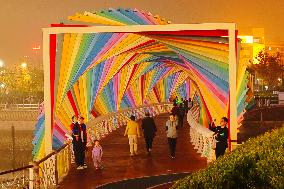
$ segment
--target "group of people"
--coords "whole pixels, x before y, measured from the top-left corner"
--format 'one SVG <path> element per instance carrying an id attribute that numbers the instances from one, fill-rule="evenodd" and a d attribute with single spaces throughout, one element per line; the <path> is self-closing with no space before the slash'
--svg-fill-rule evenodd
<path id="1" fill-rule="evenodd" d="M 140 132 L 139 125 L 135 120 L 135 116 L 132 115 L 130 118 L 130 121 L 128 121 L 125 131 L 124 136 L 128 135 L 130 150 L 130 156 L 138 155 L 138 139 L 141 135 Z M 144 136 L 146 149 L 149 155 L 150 154 L 151 154 L 152 149 L 152 145 L 155 135 L 156 137 L 157 128 L 153 118 L 151 118 L 149 112 L 145 113 L 145 118 L 142 119 L 141 126 Z M 170 154 L 171 158 L 175 158 L 175 152 L 177 139 L 177 135 L 178 123 L 175 115 L 171 113 L 169 117 L 169 119 L 166 123 L 166 128 L 165 128 L 168 140 Z"/>
<path id="2" fill-rule="evenodd" d="M 72 122 L 70 126 L 70 128 L 72 132 L 72 138 L 73 150 L 75 158 L 75 162 L 77 166 L 77 169 L 82 169 L 87 168 L 87 165 L 85 163 L 85 154 L 87 141 L 87 137 L 86 126 L 84 123 L 84 118 L 82 117 L 73 116 L 72 118 Z"/>
<path id="3" fill-rule="evenodd" d="M 176 146 L 178 134 L 178 129 L 183 126 L 183 121 L 184 117 L 190 108 L 189 106 L 190 98 L 189 101 L 181 101 L 184 103 L 178 103 L 174 100 L 174 107 L 172 108 L 170 116 L 165 125 L 165 131 L 167 136 L 170 156 L 173 160 L 175 158 Z M 84 169 L 88 167 L 85 163 L 85 154 L 87 141 L 87 137 L 86 126 L 84 123 L 84 118 L 82 117 L 72 116 L 72 123 L 70 126 L 72 133 L 72 141 L 75 160 L 78 169 Z M 227 140 L 228 138 L 228 127 L 227 129 L 228 119 L 225 117 L 223 117 L 220 122 L 220 126 L 215 126 L 215 118 L 209 125 L 209 129 L 214 132 L 214 136 L 216 140 L 216 146 L 215 153 L 217 158 L 224 154 L 226 149 L 228 146 Z M 138 138 L 141 137 L 139 124 L 135 121 L 135 116 L 132 115 L 127 123 L 125 131 L 123 136 L 128 136 L 129 143 L 130 149 L 130 157 L 138 155 Z M 151 117 L 149 112 L 145 112 L 145 116 L 142 120 L 141 125 L 145 141 L 146 150 L 148 154 L 151 154 L 153 141 L 155 137 L 157 132 L 157 128 L 153 118 Z M 92 157 L 95 169 L 103 169 L 102 160 L 103 150 L 98 140 L 93 141 Z"/>
<path id="4" fill-rule="evenodd" d="M 84 117 L 78 117 L 74 115 L 72 118 L 72 122 L 70 126 L 70 128 L 72 132 L 72 141 L 73 149 L 75 160 L 76 166 L 77 164 L 77 169 L 83 169 L 87 168 L 87 166 L 85 162 L 85 155 L 87 148 L 86 149 L 87 141 L 87 134 L 86 130 L 87 128 L 84 122 Z M 94 146 L 92 152 L 92 156 L 94 164 L 94 165 L 96 169 L 103 168 L 101 159 L 103 152 L 98 140 L 94 140 Z"/>
<path id="5" fill-rule="evenodd" d="M 177 139 L 178 134 L 177 130 L 183 126 L 183 121 L 186 114 L 191 107 L 191 99 L 187 100 L 180 100 L 176 97 L 173 102 L 173 107 L 170 114 L 169 119 L 166 123 L 165 128 L 166 133 L 168 140 L 169 149 L 171 158 L 175 159 L 175 155 Z M 155 135 L 156 137 L 157 128 L 153 119 L 148 112 L 147 112 L 142 120 L 141 127 L 143 131 L 145 142 L 146 149 L 149 155 L 152 150 L 152 145 Z M 137 148 L 138 146 L 138 138 L 141 136 L 139 126 L 135 120 L 135 116 L 131 115 L 129 123 L 128 121 L 125 131 L 124 136 L 128 135 L 130 150 L 130 157 L 138 154 Z"/>

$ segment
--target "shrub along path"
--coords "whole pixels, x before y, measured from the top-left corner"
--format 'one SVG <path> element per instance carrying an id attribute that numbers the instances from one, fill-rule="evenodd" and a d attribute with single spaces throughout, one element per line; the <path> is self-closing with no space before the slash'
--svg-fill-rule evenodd
<path id="1" fill-rule="evenodd" d="M 213 163 L 206 169 L 190 175 L 190 176 L 178 182 L 173 188 L 209 188 L 250 188 L 284 188 L 284 136 L 284 127 L 281 128 L 253 139 L 251 139 L 233 151 L 233 152 L 222 157 Z"/>
<path id="2" fill-rule="evenodd" d="M 182 129 L 179 130 L 179 136 L 177 142 L 177 148 L 176 159 L 170 159 L 168 153 L 168 145 L 165 130 L 165 124 L 168 118 L 167 114 L 156 116 L 155 121 L 157 126 L 158 132 L 153 144 L 153 152 L 151 156 L 148 156 L 145 149 L 143 135 L 139 140 L 139 155 L 135 157 L 131 158 L 129 154 L 128 138 L 123 136 L 125 127 L 119 129 L 113 132 L 101 141 L 101 144 L 103 148 L 103 160 L 105 168 L 101 171 L 98 171 L 94 169 L 89 155 L 87 158 L 87 162 L 88 168 L 83 170 L 76 170 L 74 166 L 70 172 L 59 186 L 59 188 L 66 188 L 70 189 L 75 188 L 81 188 L 88 189 L 100 185 L 125 179 L 147 176 L 185 172 L 192 172 L 206 167 L 207 163 L 205 158 L 201 158 L 199 154 L 194 150 L 189 138 L 189 126 L 185 124 Z"/>

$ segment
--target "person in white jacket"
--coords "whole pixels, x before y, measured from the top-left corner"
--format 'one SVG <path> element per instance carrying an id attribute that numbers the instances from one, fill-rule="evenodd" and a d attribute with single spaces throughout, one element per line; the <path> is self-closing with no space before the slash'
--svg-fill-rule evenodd
<path id="1" fill-rule="evenodd" d="M 170 114 L 169 120 L 166 123 L 166 130 L 168 141 L 170 153 L 171 158 L 174 159 L 175 157 L 176 145 L 177 139 L 178 133 L 177 135 L 178 123 L 174 114 Z"/>

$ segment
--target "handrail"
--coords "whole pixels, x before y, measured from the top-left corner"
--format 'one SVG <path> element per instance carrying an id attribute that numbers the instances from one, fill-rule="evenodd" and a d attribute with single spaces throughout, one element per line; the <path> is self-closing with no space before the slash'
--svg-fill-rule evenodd
<path id="1" fill-rule="evenodd" d="M 29 165 L 19 168 L 11 170 L 4 171 L 0 173 L 0 175 L 10 174 L 21 171 L 29 171 L 28 177 L 24 174 L 20 177 L 13 177 L 13 179 L 6 179 L 1 181 L 1 185 L 5 184 L 10 187 L 14 184 L 18 184 L 18 179 L 21 179 L 21 184 L 26 186 L 28 185 L 32 188 L 37 188 L 41 187 L 46 188 L 57 185 L 60 181 L 69 171 L 72 157 L 72 154 L 70 142 L 65 144 L 60 148 L 50 153 L 41 159 L 33 162 Z M 100 123 L 92 126 L 97 128 L 107 126 L 119 124 L 110 118 L 115 118 L 118 120 L 125 120 L 125 118 L 129 113 L 133 113 L 141 117 L 144 112 L 143 111 L 148 107 L 154 114 L 154 115 L 162 113 L 169 112 L 171 108 L 169 108 L 173 104 L 168 102 L 164 103 L 160 103 L 145 105 L 129 108 L 103 115 L 91 120 L 94 123 Z M 89 128 L 92 128 L 91 124 Z M 102 134 L 107 134 L 106 132 Z M 6 184 L 9 182 L 11 184 Z"/>
<path id="2" fill-rule="evenodd" d="M 3 175 L 7 174 L 21 171 L 26 169 L 31 168 L 34 166 L 32 165 L 28 165 L 18 168 L 10 170 L 8 170 L 0 172 L 0 176 Z"/>
<path id="3" fill-rule="evenodd" d="M 194 147 L 197 151 L 197 152 L 201 154 L 201 157 L 206 157 L 208 162 L 211 162 L 214 158 L 214 151 L 212 148 L 213 140 L 214 140 L 213 136 L 214 132 L 211 131 L 200 124 L 195 120 L 194 119 L 191 110 L 189 110 L 187 116 L 187 120 L 190 126 L 190 134 L 191 142 L 193 143 Z"/>
<path id="4" fill-rule="evenodd" d="M 150 112 L 154 114 L 154 115 L 162 113 L 168 112 L 171 110 L 167 107 L 172 107 L 172 103 L 168 102 L 164 102 L 166 103 L 159 103 L 143 105 L 135 107 L 125 109 L 114 112 L 100 116 L 96 118 L 94 118 L 88 121 L 88 126 L 87 130 L 89 138 L 88 139 L 88 144 L 90 144 L 92 140 L 97 139 L 99 139 L 105 136 L 109 133 L 121 126 L 126 124 L 127 120 L 129 120 L 130 114 L 132 114 L 136 115 L 138 119 L 142 117 L 143 117 L 144 114 L 146 109 L 148 108 Z"/>
<path id="5" fill-rule="evenodd" d="M 136 109 L 151 107 L 159 105 L 172 105 L 172 102 L 166 102 L 162 103 L 157 103 L 145 105 L 143 105 L 135 107 L 128 108 L 113 112 L 107 114 L 101 115 L 98 117 L 93 117 L 93 118 L 89 120 L 89 122 L 92 121 L 98 122 L 102 121 L 102 120 L 115 115 L 117 114 L 126 113 L 124 112 L 132 111 Z"/>

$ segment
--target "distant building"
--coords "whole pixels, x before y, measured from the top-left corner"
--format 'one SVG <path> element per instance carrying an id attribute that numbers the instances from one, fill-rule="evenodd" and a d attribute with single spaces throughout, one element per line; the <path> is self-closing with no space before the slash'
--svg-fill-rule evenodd
<path id="1" fill-rule="evenodd" d="M 264 28 L 253 28 L 249 34 L 252 34 L 250 35 L 239 35 L 238 37 L 241 41 L 240 62 L 241 61 L 243 61 L 248 63 L 251 61 L 253 61 L 253 63 L 257 63 L 257 61 L 255 58 L 257 55 L 261 50 L 265 50 L 265 45 Z"/>

